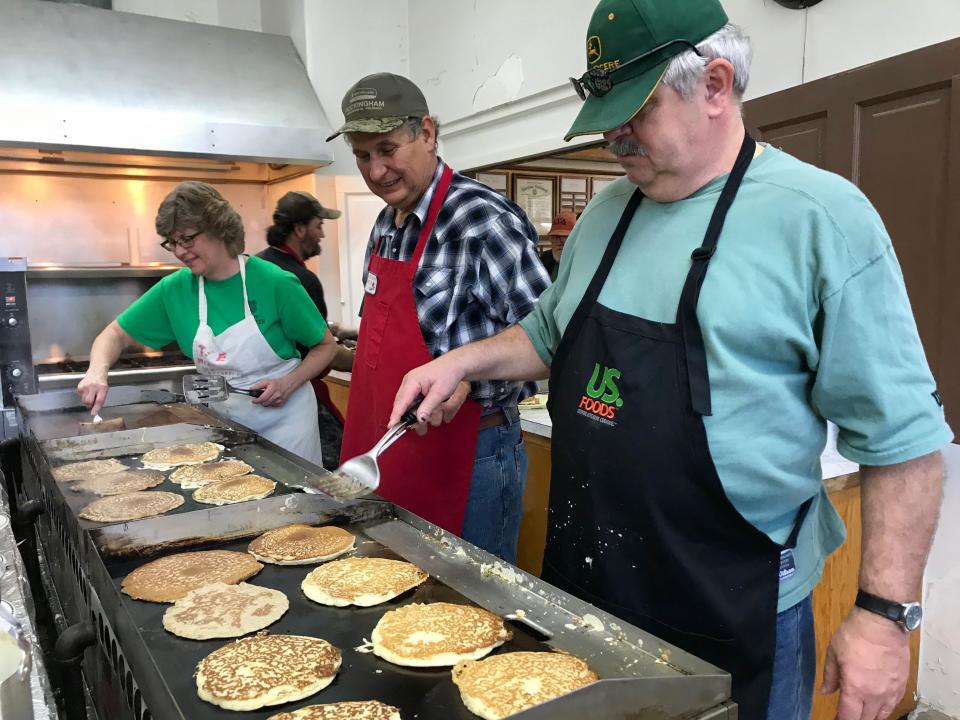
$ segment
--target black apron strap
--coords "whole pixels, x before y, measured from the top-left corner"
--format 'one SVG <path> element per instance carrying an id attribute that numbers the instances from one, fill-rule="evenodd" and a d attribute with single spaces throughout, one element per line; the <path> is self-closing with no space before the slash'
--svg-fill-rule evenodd
<path id="1" fill-rule="evenodd" d="M 555 358 L 565 357 L 571 343 L 578 337 L 579 333 L 596 302 L 616 258 L 630 223 L 643 197 L 642 193 L 638 187 L 634 192 L 627 203 L 598 267 L 579 304 L 564 332 L 555 354 Z"/>
<path id="2" fill-rule="evenodd" d="M 682 291 L 677 320 L 682 333 L 686 354 L 686 362 L 691 401 L 694 412 L 704 416 L 712 414 L 707 361 L 701 330 L 696 315 L 698 299 L 709 261 L 715 251 L 727 213 L 735 198 L 742 180 L 754 156 L 756 145 L 754 140 L 746 133 L 737 158 L 714 210 L 702 245 L 694 250 L 691 256 L 692 264 Z"/>
<path id="3" fill-rule="evenodd" d="M 805 501 L 798 511 L 795 522 L 790 534 L 785 543 L 784 547 L 791 549 L 795 548 L 801 528 L 805 519 L 808 514 L 813 502 L 814 498 L 812 497 Z"/>

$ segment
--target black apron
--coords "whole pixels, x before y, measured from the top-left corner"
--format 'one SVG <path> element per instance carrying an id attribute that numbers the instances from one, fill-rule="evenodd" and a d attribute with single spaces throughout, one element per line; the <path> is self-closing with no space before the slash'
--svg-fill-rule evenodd
<path id="1" fill-rule="evenodd" d="M 699 292 L 726 216 L 754 154 L 755 142 L 746 135 L 737 160 L 721 193 L 702 245 L 692 253 L 692 266 L 686 279 L 674 324 L 654 322 L 609 309 L 596 302 L 642 196 L 638 189 L 631 197 L 594 276 L 562 337 L 551 369 L 549 407 L 552 419 L 552 470 L 549 524 L 543 575 L 545 580 L 731 673 L 741 720 L 766 719 L 772 677 L 781 553 L 794 545 L 810 501 L 802 506 L 787 544 L 780 546 L 742 517 L 726 496 L 710 454 L 702 415 L 710 415 L 710 392 L 705 350 L 696 312 Z M 788 563 L 793 557 L 789 550 L 782 555 Z"/>

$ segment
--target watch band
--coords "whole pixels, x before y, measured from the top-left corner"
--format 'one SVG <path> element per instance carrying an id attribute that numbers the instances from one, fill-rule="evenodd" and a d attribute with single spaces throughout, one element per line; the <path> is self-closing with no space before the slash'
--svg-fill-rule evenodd
<path id="1" fill-rule="evenodd" d="M 905 607 L 904 604 L 893 602 L 867 592 L 863 590 L 859 590 L 856 598 L 855 605 L 861 608 L 884 617 L 894 622 L 902 624 Z"/>

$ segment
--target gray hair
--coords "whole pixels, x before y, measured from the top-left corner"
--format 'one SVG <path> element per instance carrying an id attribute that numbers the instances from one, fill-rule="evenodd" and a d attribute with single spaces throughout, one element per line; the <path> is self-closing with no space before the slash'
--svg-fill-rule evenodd
<path id="1" fill-rule="evenodd" d="M 409 117 L 399 126 L 389 133 L 404 130 L 410 134 L 413 139 L 419 137 L 423 130 L 422 117 Z M 434 124 L 435 128 L 435 141 L 439 140 L 440 123 L 436 116 L 431 115 L 430 117 Z M 348 145 L 352 146 L 351 137 L 352 133 L 344 133 L 344 137 Z"/>
<path id="2" fill-rule="evenodd" d="M 216 188 L 206 183 L 195 181 L 186 181 L 178 184 L 164 199 L 159 206 L 155 220 L 156 234 L 169 239 L 178 229 L 193 228 L 223 242 L 231 256 L 235 257 L 243 251 L 245 246 L 243 221 L 240 216 Z"/>
<path id="3" fill-rule="evenodd" d="M 752 51 L 750 40 L 739 26 L 729 23 L 696 46 L 701 55 L 689 50 L 676 56 L 670 61 L 663 78 L 662 82 L 673 89 L 683 98 L 691 97 L 698 82 L 703 78 L 706 65 L 714 59 L 724 59 L 730 62 L 734 69 L 733 90 L 738 101 L 742 101 L 749 79 Z"/>

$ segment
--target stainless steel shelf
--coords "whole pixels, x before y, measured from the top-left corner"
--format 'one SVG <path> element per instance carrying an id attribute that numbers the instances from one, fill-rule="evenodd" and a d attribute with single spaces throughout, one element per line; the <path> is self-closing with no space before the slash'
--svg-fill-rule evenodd
<path id="1" fill-rule="evenodd" d="M 163 277 L 183 267 L 179 265 L 152 265 L 148 266 L 53 266 L 28 267 L 26 274 L 28 280 L 46 280 L 85 279 L 94 280 L 114 278 L 142 278 Z"/>

